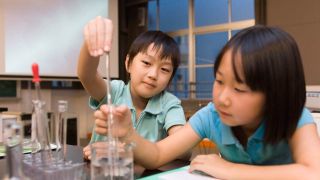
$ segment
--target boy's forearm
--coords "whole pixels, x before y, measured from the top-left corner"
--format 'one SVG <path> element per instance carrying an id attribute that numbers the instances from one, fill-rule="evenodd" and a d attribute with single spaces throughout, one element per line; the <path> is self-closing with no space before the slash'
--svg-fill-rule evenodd
<path id="1" fill-rule="evenodd" d="M 97 70 L 99 63 L 99 57 L 94 57 L 90 56 L 89 52 L 88 52 L 86 44 L 84 43 L 81 49 L 81 51 L 79 56 L 77 72 L 79 78 L 82 84 L 88 93 L 95 99 L 99 101 L 100 100 L 105 96 L 105 88 L 106 90 L 105 84 L 102 78 L 98 73 Z"/>

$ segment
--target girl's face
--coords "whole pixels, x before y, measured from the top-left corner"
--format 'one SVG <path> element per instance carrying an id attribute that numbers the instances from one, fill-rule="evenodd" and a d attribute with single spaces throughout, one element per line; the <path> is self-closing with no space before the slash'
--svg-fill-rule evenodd
<path id="1" fill-rule="evenodd" d="M 171 76 L 173 72 L 173 65 L 170 59 L 160 59 L 161 49 L 153 49 L 153 43 L 148 48 L 146 53 L 139 53 L 135 56 L 130 65 L 128 63 L 128 58 L 126 61 L 126 67 L 129 74 L 130 72 L 131 86 L 131 92 L 132 96 L 141 97 L 145 99 L 148 99 L 158 94 L 166 88 L 170 80 Z"/>
<path id="2" fill-rule="evenodd" d="M 263 93 L 259 92 L 253 92 L 246 84 L 237 82 L 234 75 L 232 65 L 232 55 L 231 50 L 228 50 L 223 56 L 219 67 L 217 72 L 215 81 L 213 87 L 213 101 L 223 123 L 230 126 L 241 126 L 245 129 L 250 130 L 255 130 L 260 123 L 263 115 L 263 111 L 265 102 L 265 97 Z M 243 72 L 239 72 L 241 79 L 243 79 Z M 236 67 L 241 68 L 241 63 L 238 63 Z M 239 58 L 237 62 L 240 62 Z"/>

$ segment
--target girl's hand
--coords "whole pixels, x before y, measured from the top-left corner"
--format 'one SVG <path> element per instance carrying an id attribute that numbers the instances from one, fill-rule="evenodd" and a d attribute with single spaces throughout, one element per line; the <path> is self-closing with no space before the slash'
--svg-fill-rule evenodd
<path id="1" fill-rule="evenodd" d="M 227 161 L 220 157 L 219 155 L 215 154 L 211 154 L 209 155 L 199 155 L 197 156 L 191 161 L 190 166 L 189 172 L 193 172 L 195 170 L 201 171 L 216 178 L 219 178 L 224 179 L 227 177 L 228 169 L 229 171 L 233 163 Z"/>
<path id="2" fill-rule="evenodd" d="M 107 105 L 102 105 L 99 110 L 95 111 L 94 115 L 95 119 L 95 132 L 99 134 L 106 135 L 108 134 L 108 118 L 107 118 L 110 112 L 110 109 L 112 109 L 112 111 L 114 122 L 112 128 L 111 126 L 112 133 L 111 131 L 112 136 L 118 137 L 121 138 L 125 138 L 129 136 L 133 131 L 133 128 L 131 118 L 131 113 L 128 107 L 124 105 L 122 105 L 115 107 L 109 108 Z"/>
<path id="3" fill-rule="evenodd" d="M 84 30 L 84 36 L 85 42 L 88 48 L 88 50 L 91 56 L 96 57 L 101 55 L 105 52 L 109 52 L 111 48 L 112 36 L 113 25 L 111 20 L 98 16 L 87 24 L 85 25 Z"/>

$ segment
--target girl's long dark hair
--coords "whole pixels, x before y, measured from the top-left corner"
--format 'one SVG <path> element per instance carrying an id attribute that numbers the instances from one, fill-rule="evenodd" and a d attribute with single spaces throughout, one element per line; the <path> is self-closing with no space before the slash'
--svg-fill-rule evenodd
<path id="1" fill-rule="evenodd" d="M 274 27 L 269 27 L 258 25 L 244 29 L 235 35 L 223 48 L 217 58 L 214 68 L 215 76 L 222 58 L 226 51 L 232 50 L 233 58 L 233 70 L 237 81 L 246 83 L 253 91 L 258 91 L 264 93 L 266 100 L 264 110 L 264 115 L 265 129 L 264 140 L 268 143 L 276 143 L 282 140 L 289 140 L 297 128 L 297 124 L 302 113 L 306 98 L 305 80 L 302 62 L 298 47 L 295 41 L 289 34 L 278 28 Z M 244 79 L 239 78 L 240 71 L 243 71 Z M 236 65 L 238 60 L 241 60 L 241 68 Z M 236 58 L 237 53 L 242 58 Z"/>

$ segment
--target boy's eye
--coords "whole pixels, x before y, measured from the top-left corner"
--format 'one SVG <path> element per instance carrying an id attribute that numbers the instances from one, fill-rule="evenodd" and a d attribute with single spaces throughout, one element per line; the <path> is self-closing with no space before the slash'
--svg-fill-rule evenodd
<path id="1" fill-rule="evenodd" d="M 169 73 L 170 71 L 170 69 L 166 68 L 161 68 L 162 71 L 167 72 Z"/>
<path id="2" fill-rule="evenodd" d="M 152 63 L 147 62 L 149 61 L 142 60 L 142 63 L 146 65 L 150 65 Z"/>

